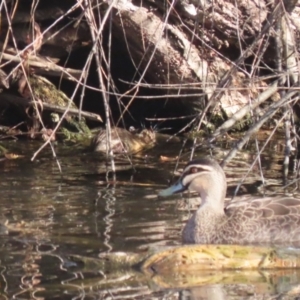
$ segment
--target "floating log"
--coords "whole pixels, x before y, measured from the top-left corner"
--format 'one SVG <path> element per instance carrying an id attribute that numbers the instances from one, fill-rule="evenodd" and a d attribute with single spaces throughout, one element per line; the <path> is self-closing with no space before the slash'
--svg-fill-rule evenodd
<path id="1" fill-rule="evenodd" d="M 137 269 L 148 275 L 159 274 L 171 274 L 183 272 L 185 273 L 199 271 L 222 270 L 254 270 L 291 269 L 300 268 L 300 249 L 289 247 L 268 247 L 252 246 L 230 245 L 188 245 L 161 249 L 150 249 L 146 252 L 140 253 L 102 253 L 97 267 L 103 268 L 112 267 L 119 269 L 124 267 Z"/>
<path id="2" fill-rule="evenodd" d="M 282 278 L 291 278 L 290 285 L 298 285 L 300 278 L 300 249 L 251 246 L 221 245 L 187 245 L 187 246 L 153 249 L 140 253 L 127 253 L 123 252 L 109 253 L 102 253 L 99 258 L 95 258 L 79 256 L 71 256 L 72 261 L 83 263 L 82 270 L 92 272 L 100 271 L 116 279 L 116 277 L 122 278 L 126 275 L 130 274 L 130 282 L 135 278 L 139 278 L 140 282 L 165 288 L 185 288 L 193 286 L 201 286 L 209 284 L 236 284 L 240 283 L 248 285 L 259 284 L 261 289 L 263 287 L 264 292 L 268 292 L 283 281 Z"/>
<path id="3" fill-rule="evenodd" d="M 292 248 L 281 248 L 250 246 L 226 245 L 189 245 L 185 246 L 172 248 L 161 251 L 149 256 L 146 260 L 141 263 L 140 267 L 143 272 L 151 274 L 156 273 L 161 274 L 179 272 L 193 272 L 201 270 L 221 270 L 229 269 L 233 270 L 250 269 L 277 269 L 300 268 L 300 249 Z"/>

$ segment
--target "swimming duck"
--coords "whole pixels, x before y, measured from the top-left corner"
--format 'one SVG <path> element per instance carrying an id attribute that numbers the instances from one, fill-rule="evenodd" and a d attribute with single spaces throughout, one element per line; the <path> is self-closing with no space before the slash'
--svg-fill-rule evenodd
<path id="1" fill-rule="evenodd" d="M 153 147 L 156 141 L 156 134 L 153 130 L 144 129 L 138 132 L 134 132 L 128 131 L 126 129 L 114 127 L 111 131 L 111 146 L 115 154 L 116 153 L 129 153 L 134 154 L 145 149 Z M 92 151 L 97 152 L 101 152 L 106 153 L 107 147 L 107 136 L 106 129 L 101 129 L 94 137 L 91 142 L 91 147 Z"/>
<path id="2" fill-rule="evenodd" d="M 191 244 L 256 244 L 265 245 L 300 244 L 300 199 L 282 197 L 253 199 L 237 201 L 231 203 L 224 208 L 224 201 L 227 188 L 226 177 L 224 171 L 216 161 L 208 158 L 194 160 L 189 162 L 184 169 L 182 174 L 177 182 L 173 185 L 159 193 L 159 196 L 165 197 L 189 189 L 189 190 L 198 192 L 201 198 L 201 205 L 188 221 L 183 230 L 183 242 Z"/>

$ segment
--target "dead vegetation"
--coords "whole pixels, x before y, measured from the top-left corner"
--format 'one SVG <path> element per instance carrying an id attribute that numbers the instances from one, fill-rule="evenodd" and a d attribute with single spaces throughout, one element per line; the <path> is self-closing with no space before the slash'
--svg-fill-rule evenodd
<path id="1" fill-rule="evenodd" d="M 55 0 L 50 6 L 43 0 L 12 1 L 2 0 L 0 5 L 1 15 L 1 80 L 2 88 L 0 109 L 5 121 L 8 106 L 20 106 L 28 134 L 33 137 L 41 130 L 52 130 L 43 147 L 51 142 L 55 133 L 72 110 L 81 121 L 83 114 L 86 119 L 97 120 L 104 119 L 107 131 L 108 155 L 113 156 L 111 131 L 114 126 L 128 127 L 133 122 L 165 123 L 179 134 L 185 131 L 201 132 L 207 130 L 206 139 L 212 144 L 225 134 L 236 128 L 245 130 L 244 135 L 224 160 L 226 164 L 263 125 L 274 131 L 283 127 L 286 137 L 286 164 L 291 151 L 298 145 L 298 136 L 293 113 L 298 113 L 299 81 L 299 24 L 300 7 L 297 1 L 207 1 L 130 1 L 70 0 L 63 3 Z M 55 86 L 60 89 L 63 82 L 70 81 L 74 83 L 69 91 L 69 104 L 59 110 L 59 120 L 55 125 L 45 122 L 44 110 L 55 111 L 52 106 L 62 106 L 43 99 L 34 91 L 30 77 L 45 76 L 55 78 Z M 196 133 L 191 157 L 199 143 L 199 137 Z M 2 126 L 15 127 L 16 123 L 3 122 Z M 82 111 L 83 107 L 88 107 L 93 114 Z M 75 54 L 74 67 L 69 62 Z M 257 149 L 258 156 L 263 149 Z M 114 171 L 113 158 L 111 164 Z"/>

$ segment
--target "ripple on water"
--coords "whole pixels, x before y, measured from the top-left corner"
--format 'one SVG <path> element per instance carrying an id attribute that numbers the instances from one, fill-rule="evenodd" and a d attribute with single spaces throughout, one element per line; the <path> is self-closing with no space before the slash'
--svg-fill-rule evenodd
<path id="1" fill-rule="evenodd" d="M 0 291 L 8 298 L 18 298 L 30 299 L 36 296 L 52 299 L 72 299 L 76 298 L 93 299 L 178 299 L 185 295 L 191 299 L 256 299 L 281 293 L 285 298 L 297 291 L 296 283 L 300 276 L 296 271 L 276 273 L 268 272 L 212 272 L 203 274 L 192 282 L 185 279 L 190 285 L 167 289 L 162 288 L 164 280 L 155 276 L 151 280 L 132 270 L 111 269 L 107 270 L 98 265 L 98 255 L 107 251 L 139 252 L 152 245 L 169 245 L 180 244 L 182 225 L 188 217 L 190 209 L 197 207 L 199 199 L 189 205 L 180 196 L 165 200 L 158 200 L 156 196 L 158 191 L 166 185 L 174 166 L 173 162 L 162 163 L 159 159 L 159 154 L 176 156 L 179 146 L 149 151 L 147 158 L 141 157 L 134 159 L 135 171 L 123 160 L 119 160 L 116 183 L 110 178 L 107 182 L 105 171 L 105 161 L 97 156 L 90 155 L 84 152 L 75 155 L 67 148 L 57 149 L 63 173 L 59 172 L 56 161 L 49 157 L 51 152 L 43 152 L 34 163 L 30 162 L 28 151 L 36 151 L 37 147 L 26 144 L 20 151 L 26 156 L 19 160 L 5 162 L 1 164 L 1 219 L 3 224 L 8 219 L 7 228 L 0 231 L 0 252 L 1 262 Z M 228 169 L 230 186 L 234 187 L 251 164 L 239 162 L 234 170 L 234 161 Z M 261 174 L 255 169 L 249 184 L 256 185 Z M 278 179 L 278 171 L 274 177 Z M 191 287 L 198 284 L 197 289 Z M 175 280 L 177 274 L 172 274 Z"/>

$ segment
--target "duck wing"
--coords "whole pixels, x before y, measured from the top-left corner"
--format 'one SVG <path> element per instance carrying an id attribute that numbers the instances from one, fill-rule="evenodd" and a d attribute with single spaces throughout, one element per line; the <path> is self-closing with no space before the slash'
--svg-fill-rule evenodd
<path id="1" fill-rule="evenodd" d="M 226 232 L 227 236 L 230 236 L 234 242 L 238 241 L 239 243 L 274 244 L 291 243 L 296 244 L 300 243 L 300 199 L 288 198 L 289 197 L 275 198 L 270 198 L 266 198 L 232 202 L 225 208 L 225 212 L 228 222 Z M 234 229 L 231 233 L 229 229 Z"/>
<path id="2" fill-rule="evenodd" d="M 266 197 L 268 198 L 255 199 L 251 199 L 233 202 L 228 204 L 225 210 L 226 215 L 229 216 L 234 215 L 238 212 L 239 214 L 242 213 L 250 218 L 253 217 L 257 218 L 257 217 L 269 219 L 275 218 L 283 216 L 287 216 L 291 215 L 298 216 L 300 221 L 300 199 L 284 197 L 282 198 L 278 198 Z"/>

